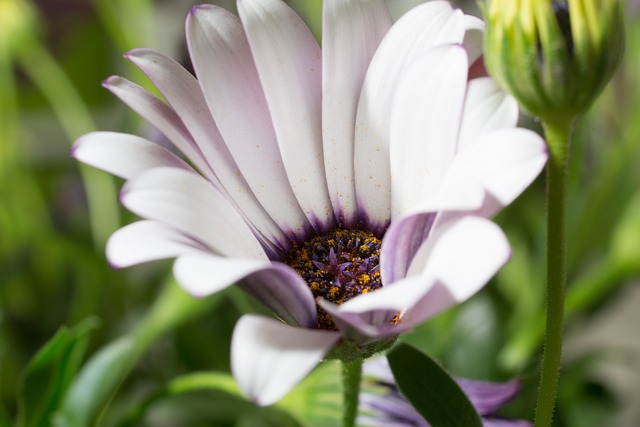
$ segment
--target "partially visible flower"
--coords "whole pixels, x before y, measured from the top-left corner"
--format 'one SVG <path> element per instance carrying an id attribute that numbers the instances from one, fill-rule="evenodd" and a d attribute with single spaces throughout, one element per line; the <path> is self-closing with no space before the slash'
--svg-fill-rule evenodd
<path id="1" fill-rule="evenodd" d="M 365 427 L 429 427 L 429 423 L 416 411 L 398 389 L 387 361 L 384 357 L 368 360 L 364 365 L 364 375 L 366 380 L 372 384 L 364 387 L 360 396 L 361 414 L 358 420 L 358 425 Z M 482 419 L 484 427 L 530 427 L 532 423 L 522 420 L 513 420 L 502 417 L 496 414 L 502 406 L 517 396 L 521 386 L 517 380 L 501 383 L 479 381 L 457 378 L 457 383 L 464 392 Z"/>
<path id="2" fill-rule="evenodd" d="M 240 387 L 258 403 L 269 404 L 281 398 L 327 355 L 346 361 L 364 358 L 390 345 L 399 334 L 475 294 L 511 256 L 508 244 L 501 230 L 487 219 L 519 195 L 541 170 L 546 160 L 546 145 L 536 133 L 516 128 L 518 110 L 515 101 L 498 89 L 491 78 L 469 79 L 469 68 L 481 55 L 482 22 L 443 1 L 428 2 L 406 13 L 393 27 L 383 0 L 325 0 L 322 50 L 302 20 L 281 0 L 239 0 L 240 19 L 215 5 L 194 6 L 187 20 L 187 40 L 197 79 L 165 55 L 142 48 L 126 54 L 156 85 L 170 105 L 121 77 L 110 77 L 104 85 L 164 133 L 187 158 L 188 163 L 155 143 L 130 135 L 102 132 L 84 135 L 72 150 L 76 158 L 127 179 L 122 195 L 122 204 L 145 219 L 125 227 L 112 235 L 107 250 L 108 259 L 118 268 L 155 259 L 177 257 L 173 271 L 179 283 L 194 296 L 210 295 L 235 283 L 273 311 L 278 320 L 252 315 L 242 317 L 235 328 L 232 345 L 232 370 Z"/>
<path id="3" fill-rule="evenodd" d="M 487 32 L 485 40 L 485 62 L 489 71 L 504 88 L 513 94 L 528 111 L 546 121 L 553 121 L 571 119 L 583 112 L 589 107 L 611 78 L 621 59 L 624 42 L 624 29 L 619 0 L 489 0 L 484 14 L 487 21 Z"/>

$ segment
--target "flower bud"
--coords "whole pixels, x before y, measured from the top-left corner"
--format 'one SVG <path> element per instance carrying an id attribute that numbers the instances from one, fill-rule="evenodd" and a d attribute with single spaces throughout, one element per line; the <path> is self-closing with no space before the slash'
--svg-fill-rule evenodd
<path id="1" fill-rule="evenodd" d="M 484 11 L 487 27 L 485 37 L 485 62 L 489 71 L 498 82 L 517 99 L 528 112 L 547 121 L 571 120 L 588 108 L 609 81 L 621 59 L 624 42 L 623 24 L 619 0 L 490 0 Z"/>

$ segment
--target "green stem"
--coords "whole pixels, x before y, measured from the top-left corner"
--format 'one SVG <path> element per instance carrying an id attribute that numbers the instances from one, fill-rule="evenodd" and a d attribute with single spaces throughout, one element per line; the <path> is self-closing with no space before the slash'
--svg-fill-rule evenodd
<path id="1" fill-rule="evenodd" d="M 358 360 L 348 363 L 344 361 L 342 365 L 343 385 L 343 427 L 354 427 L 357 414 L 358 408 L 360 386 L 363 360 Z"/>
<path id="2" fill-rule="evenodd" d="M 536 408 L 535 427 L 550 427 L 552 423 L 559 375 L 562 349 L 564 306 L 566 275 L 566 221 L 568 157 L 573 121 L 569 121 L 562 123 L 545 123 L 545 133 L 549 148 L 549 160 L 547 166 L 547 279 L 546 302 L 547 312 L 544 350 L 538 399 Z"/>

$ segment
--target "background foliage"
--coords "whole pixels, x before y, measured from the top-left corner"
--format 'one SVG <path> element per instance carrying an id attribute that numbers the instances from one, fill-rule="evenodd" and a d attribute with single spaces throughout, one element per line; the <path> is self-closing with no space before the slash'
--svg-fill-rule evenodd
<path id="1" fill-rule="evenodd" d="M 233 325 L 241 314 L 261 309 L 234 289 L 204 300 L 193 300 L 179 291 L 170 277 L 170 263 L 157 263 L 119 271 L 109 268 L 104 256 L 104 243 L 112 231 L 133 218 L 116 203 L 120 181 L 80 165 L 69 157 L 69 148 L 77 136 L 94 129 L 123 131 L 151 136 L 157 134 L 100 86 L 101 80 L 116 73 L 148 86 L 144 78 L 120 56 L 133 47 L 152 47 L 186 62 L 182 24 L 192 0 L 0 0 L 0 426 L 80 425 L 123 426 L 332 426 L 339 415 L 338 372 L 333 364 L 325 365 L 277 406 L 260 410 L 240 397 L 229 376 L 229 343 Z M 572 155 L 569 224 L 569 272 L 567 339 L 557 421 L 559 427 L 635 426 L 640 418 L 640 329 L 638 276 L 640 272 L 640 92 L 640 14 L 630 1 L 627 16 L 627 51 L 622 68 L 591 111 L 579 123 Z M 519 375 L 523 382 L 523 394 L 505 410 L 511 416 L 532 419 L 543 325 L 544 232 L 543 178 L 539 179 L 526 193 L 496 219 L 505 229 L 515 252 L 512 261 L 485 290 L 464 305 L 437 318 L 403 338 L 437 359 L 455 375 L 488 380 L 505 380 Z M 290 1 L 319 35 L 320 0 Z M 420 1 L 389 0 L 395 16 Z M 455 1 L 469 13 L 478 13 L 472 2 Z M 537 122 L 523 117 L 523 124 L 538 130 Z M 216 2 L 233 10 L 233 1 Z"/>

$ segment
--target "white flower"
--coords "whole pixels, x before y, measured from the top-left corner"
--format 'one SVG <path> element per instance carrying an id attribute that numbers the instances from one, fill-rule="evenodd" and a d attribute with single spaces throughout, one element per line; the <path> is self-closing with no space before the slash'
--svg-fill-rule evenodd
<path id="1" fill-rule="evenodd" d="M 234 331 L 231 368 L 241 388 L 259 403 L 268 404 L 282 397 L 339 343 L 362 356 L 376 350 L 380 340 L 390 339 L 476 293 L 507 260 L 510 254 L 507 241 L 498 227 L 486 219 L 517 197 L 537 175 L 546 161 L 545 143 L 533 132 L 515 128 L 518 112 L 515 101 L 500 91 L 489 77 L 468 80 L 468 68 L 481 57 L 482 21 L 464 14 L 446 1 L 432 1 L 409 11 L 393 27 L 383 0 L 325 0 L 322 50 L 302 20 L 280 0 L 238 0 L 239 17 L 212 5 L 194 6 L 187 19 L 187 40 L 197 79 L 172 60 L 153 50 L 137 49 L 126 55 L 147 75 L 165 97 L 167 104 L 126 79 L 111 76 L 104 85 L 165 134 L 190 164 L 155 143 L 131 135 L 103 132 L 87 134 L 75 144 L 75 157 L 128 180 L 122 192 L 122 204 L 145 219 L 115 232 L 107 247 L 108 258 L 118 268 L 161 258 L 177 257 L 173 270 L 179 283 L 194 296 L 210 295 L 235 283 L 271 309 L 278 320 L 252 315 L 243 316 Z"/>

